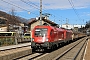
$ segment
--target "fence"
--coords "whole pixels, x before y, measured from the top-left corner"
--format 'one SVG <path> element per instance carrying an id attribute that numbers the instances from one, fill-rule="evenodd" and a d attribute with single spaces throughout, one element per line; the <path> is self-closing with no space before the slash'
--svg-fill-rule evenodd
<path id="1" fill-rule="evenodd" d="M 13 45 L 15 44 L 15 36 L 0 36 L 0 46 L 4 46 Z"/>

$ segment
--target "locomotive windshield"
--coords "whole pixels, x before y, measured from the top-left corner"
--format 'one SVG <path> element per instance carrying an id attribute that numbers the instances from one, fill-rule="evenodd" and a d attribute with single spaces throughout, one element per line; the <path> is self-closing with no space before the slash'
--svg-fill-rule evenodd
<path id="1" fill-rule="evenodd" d="M 35 36 L 44 36 L 45 35 L 46 37 L 47 33 L 47 29 L 43 28 L 37 28 L 35 31 Z"/>

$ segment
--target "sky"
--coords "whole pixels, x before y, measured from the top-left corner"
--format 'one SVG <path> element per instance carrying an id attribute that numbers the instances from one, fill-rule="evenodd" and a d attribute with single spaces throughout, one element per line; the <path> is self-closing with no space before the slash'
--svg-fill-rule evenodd
<path id="1" fill-rule="evenodd" d="M 86 22 L 90 20 L 90 0 L 42 0 L 42 14 L 50 14 L 48 18 L 50 20 L 58 24 L 66 24 L 64 23 L 73 24 L 86 24 Z M 14 15 L 19 16 L 26 19 L 35 18 L 40 16 L 40 0 L 1 0 L 0 3 L 0 10 L 5 12 L 9 14 L 11 14 L 12 10 L 14 11 Z"/>

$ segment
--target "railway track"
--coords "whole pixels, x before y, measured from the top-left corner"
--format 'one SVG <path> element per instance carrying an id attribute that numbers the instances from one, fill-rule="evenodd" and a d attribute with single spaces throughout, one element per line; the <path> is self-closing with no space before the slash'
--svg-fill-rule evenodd
<path id="1" fill-rule="evenodd" d="M 24 56 L 14 59 L 15 60 L 34 60 L 36 58 L 46 54 L 47 53 L 31 53 L 33 54 L 29 54 L 25 56 Z"/>
<path id="2" fill-rule="evenodd" d="M 47 53 L 36 53 L 28 54 L 28 55 L 17 58 L 14 60 L 75 60 L 79 54 L 80 52 L 81 54 L 85 52 L 80 50 L 86 50 L 84 48 L 86 47 L 87 37 L 84 38 L 83 38 L 79 40 L 77 40 L 77 41 L 70 44 L 62 47 L 54 51 Z M 79 58 L 78 58 L 79 60 L 81 59 Z M 74 55 L 74 53 L 75 53 L 75 54 Z M 81 58 L 81 55 L 80 56 Z"/>
<path id="3" fill-rule="evenodd" d="M 59 55 L 55 58 L 53 59 L 56 60 L 77 60 L 77 58 L 82 49 L 84 51 L 85 46 L 86 48 L 86 44 L 87 40 L 85 39 L 81 41 L 76 44 L 61 54 Z M 81 60 L 81 57 L 79 57 L 78 60 Z M 82 54 L 81 53 L 81 55 L 82 55 Z"/>

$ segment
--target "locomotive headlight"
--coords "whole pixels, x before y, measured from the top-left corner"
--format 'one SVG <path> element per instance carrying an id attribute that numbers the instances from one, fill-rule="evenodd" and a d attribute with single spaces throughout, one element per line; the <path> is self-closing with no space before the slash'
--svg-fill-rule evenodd
<path id="1" fill-rule="evenodd" d="M 46 38 L 46 41 L 48 41 L 48 38 Z"/>

